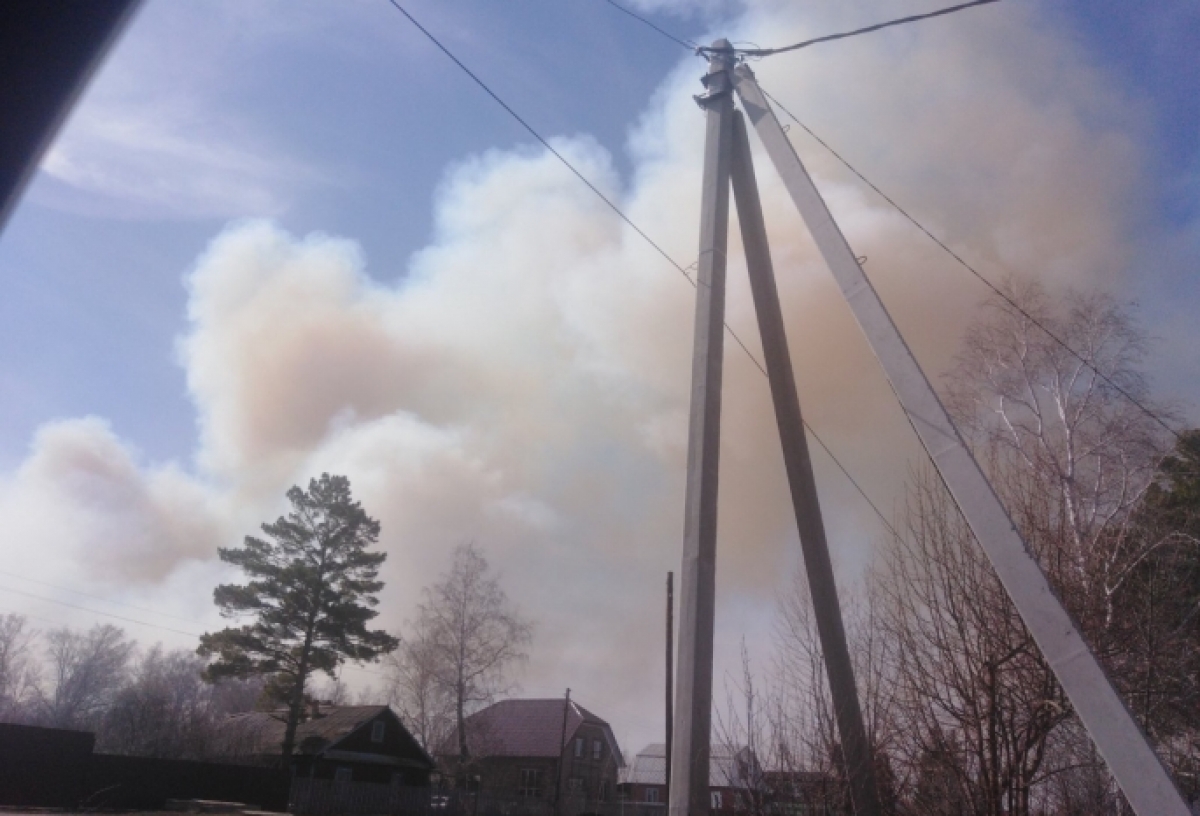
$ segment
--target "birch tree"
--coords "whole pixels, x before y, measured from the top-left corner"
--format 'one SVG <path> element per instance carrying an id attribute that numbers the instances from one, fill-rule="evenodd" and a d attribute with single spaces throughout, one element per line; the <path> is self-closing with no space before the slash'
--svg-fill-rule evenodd
<path id="1" fill-rule="evenodd" d="M 435 695 L 440 693 L 452 706 L 455 742 L 460 763 L 467 763 L 470 753 L 465 725 L 465 716 L 515 687 L 511 669 L 526 659 L 526 649 L 531 640 L 532 626 L 510 601 L 476 544 L 468 543 L 456 548 L 450 569 L 439 582 L 424 590 L 424 598 L 409 642 L 413 646 L 399 655 L 406 663 L 407 676 L 432 705 Z"/>

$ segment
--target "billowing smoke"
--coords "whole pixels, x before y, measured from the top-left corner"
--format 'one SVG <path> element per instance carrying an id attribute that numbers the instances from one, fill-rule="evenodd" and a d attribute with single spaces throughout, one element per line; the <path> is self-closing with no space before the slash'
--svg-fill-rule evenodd
<path id="1" fill-rule="evenodd" d="M 388 559 L 383 622 L 398 631 L 457 543 L 473 539 L 502 572 L 507 590 L 539 624 L 524 685 L 528 693 L 559 694 L 564 686 L 615 724 L 631 750 L 659 735 L 662 582 L 679 558 L 693 289 L 544 150 L 522 149 L 471 157 L 449 170 L 436 201 L 436 239 L 413 257 L 399 284 L 382 285 L 396 270 L 374 270 L 350 237 L 294 236 L 263 220 L 232 224 L 214 239 L 189 276 L 189 326 L 178 347 L 200 422 L 196 460 L 191 470 L 142 464 L 100 421 L 91 419 L 46 425 L 25 464 L 0 484 L 2 517 L 55 563 L 139 586 L 156 586 L 201 563 L 281 511 L 283 491 L 323 471 L 345 473 L 368 511 L 381 520 Z M 990 10 L 754 64 L 762 84 L 967 256 L 992 275 L 1029 274 L 1049 283 L 1119 282 L 1138 191 L 1137 115 L 1031 6 L 992 6 Z M 916 449 L 875 363 L 764 156 L 757 165 L 806 416 L 887 513 Z M 719 661 L 731 657 L 742 634 L 762 644 L 774 599 L 799 557 L 765 379 L 743 352 L 727 339 L 719 576 Z M 790 134 L 927 371 L 943 371 L 983 290 L 794 126 Z M 622 181 L 602 147 L 587 138 L 558 139 L 556 147 L 684 265 L 695 260 L 703 121 L 692 100 L 703 65 L 686 59 L 663 86 L 630 136 L 636 173 Z M 888 16 L 890 3 L 808 4 L 761 2 L 721 33 L 770 46 Z M 866 506 L 818 451 L 816 458 L 836 561 L 847 580 L 866 561 L 879 528 Z M 756 355 L 759 347 L 734 224 L 728 321 Z M 194 604 L 203 605 L 212 585 L 193 582 Z"/>

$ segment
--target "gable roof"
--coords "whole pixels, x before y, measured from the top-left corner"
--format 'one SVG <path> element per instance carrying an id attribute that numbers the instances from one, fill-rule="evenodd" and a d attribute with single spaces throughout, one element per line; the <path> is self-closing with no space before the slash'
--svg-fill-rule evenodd
<path id="1" fill-rule="evenodd" d="M 748 775 L 758 775 L 753 753 L 746 747 L 736 747 L 715 743 L 710 747 L 709 772 L 709 788 L 746 787 L 748 780 L 744 777 Z M 665 785 L 666 771 L 666 755 L 665 744 L 655 743 L 646 746 L 622 772 L 619 780 L 621 784 Z"/>
<path id="2" fill-rule="evenodd" d="M 388 705 L 366 705 L 362 706 L 331 706 L 324 709 L 322 715 L 299 724 L 295 736 L 296 753 L 314 754 L 333 747 L 382 714 L 386 715 L 407 733 L 401 721 Z M 248 712 L 227 717 L 223 729 L 228 738 L 241 739 L 246 753 L 278 753 L 282 745 L 286 728 L 281 712 Z M 435 763 L 411 736 L 408 737 L 433 767 Z"/>
<path id="3" fill-rule="evenodd" d="M 612 753 L 619 767 L 624 762 L 609 723 L 572 700 L 565 710 L 566 724 L 564 736 L 564 699 L 544 699 L 511 699 L 498 702 L 465 718 L 469 749 L 477 756 L 542 757 L 559 757 L 584 723 L 602 728 Z M 452 745 L 441 753 L 453 754 L 456 750 Z"/>

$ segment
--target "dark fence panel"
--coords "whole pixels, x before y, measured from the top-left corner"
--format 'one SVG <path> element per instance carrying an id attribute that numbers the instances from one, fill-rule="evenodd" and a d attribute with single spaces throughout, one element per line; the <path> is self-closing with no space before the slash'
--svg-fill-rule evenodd
<path id="1" fill-rule="evenodd" d="M 84 790 L 84 782 L 94 743 L 94 734 L 85 732 L 0 723 L 0 805 L 28 807 L 74 807 Z"/>
<path id="2" fill-rule="evenodd" d="M 98 754 L 93 754 L 87 776 L 86 790 L 79 803 L 87 808 L 138 809 L 163 809 L 167 799 L 201 799 L 240 802 L 258 809 L 280 811 L 287 810 L 290 775 L 286 770 L 266 767 Z"/>
<path id="3" fill-rule="evenodd" d="M 289 810 L 298 816 L 365 816 L 369 815 L 426 816 L 446 814 L 443 797 L 439 798 L 429 787 L 412 787 L 364 782 L 345 782 L 327 779 L 306 779 L 298 776 L 292 784 Z"/>

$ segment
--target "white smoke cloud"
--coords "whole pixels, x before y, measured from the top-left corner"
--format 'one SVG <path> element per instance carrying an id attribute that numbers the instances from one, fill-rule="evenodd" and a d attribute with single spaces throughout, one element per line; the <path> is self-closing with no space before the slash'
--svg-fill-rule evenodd
<path id="1" fill-rule="evenodd" d="M 0 483 L 0 516 L 5 522 L 5 566 L 15 571 L 83 577 L 86 583 L 124 584 L 132 575 L 151 582 L 163 579 L 187 561 L 212 559 L 215 546 L 225 542 L 228 533 L 217 498 L 174 465 L 146 467 L 138 463 L 135 453 L 122 443 L 103 420 L 91 417 L 46 424 L 36 434 L 30 455 L 16 472 Z"/>
<path id="2" fill-rule="evenodd" d="M 502 573 L 509 593 L 540 624 L 525 687 L 533 693 L 560 693 L 564 685 L 618 725 L 633 751 L 657 734 L 662 578 L 679 558 L 693 290 L 561 165 L 542 151 L 516 150 L 471 157 L 450 170 L 435 202 L 437 233 L 396 285 L 379 284 L 354 241 L 316 234 L 298 238 L 265 221 L 235 223 L 214 239 L 189 276 L 189 329 L 178 345 L 200 426 L 195 472 L 144 466 L 97 419 L 52 424 L 0 494 L 2 512 L 57 562 L 154 583 L 280 513 L 285 489 L 323 471 L 346 473 L 367 510 L 382 521 L 386 549 L 384 623 L 397 629 L 460 542 L 475 539 Z M 755 64 L 762 83 L 984 269 L 1035 275 L 1049 282 L 1120 282 L 1138 183 L 1137 118 L 1068 44 L 1043 29 L 1033 8 L 1005 7 L 841 47 Z M 806 416 L 887 511 L 914 450 L 903 418 L 768 163 L 759 155 L 758 171 Z M 727 339 L 720 542 L 719 662 L 732 655 L 743 632 L 762 644 L 774 596 L 796 562 L 795 536 L 765 379 Z M 928 371 L 943 370 L 982 290 L 794 128 L 792 134 L 853 245 Z M 667 80 L 631 136 L 636 175 L 624 189 L 605 150 L 588 138 L 559 139 L 555 146 L 684 265 L 694 259 L 703 126 L 691 98 L 701 66 L 688 61 Z M 847 578 L 865 561 L 877 528 L 864 504 L 817 452 L 835 560 Z M 853 16 L 840 5 L 804 6 L 756 3 L 727 36 L 776 44 L 835 29 Z M 731 233 L 729 324 L 759 353 L 735 225 Z M 881 15 L 887 3 L 855 7 Z"/>

